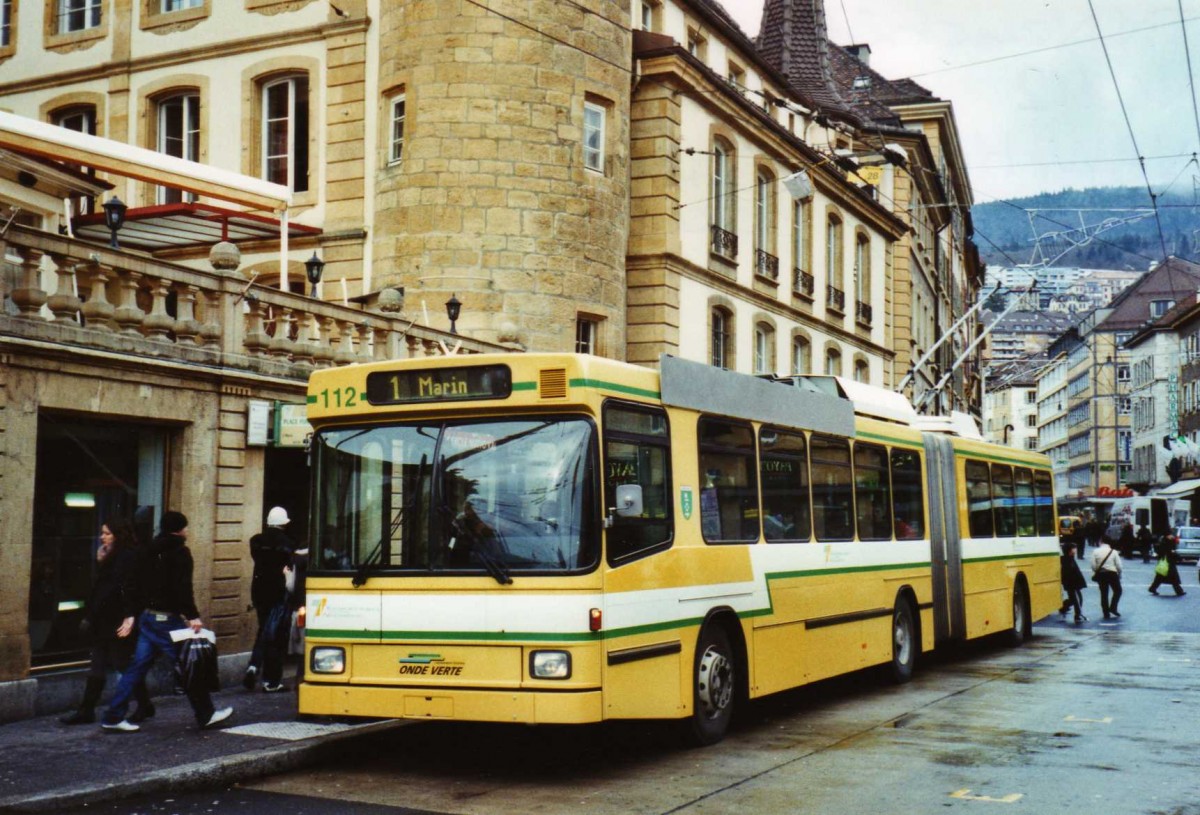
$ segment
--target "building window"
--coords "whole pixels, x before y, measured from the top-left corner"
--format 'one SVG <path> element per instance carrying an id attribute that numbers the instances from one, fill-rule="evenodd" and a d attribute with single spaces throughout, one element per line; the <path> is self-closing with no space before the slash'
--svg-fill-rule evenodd
<path id="1" fill-rule="evenodd" d="M 1152 300 L 1150 303 L 1150 313 L 1152 318 L 1156 319 L 1165 315 L 1175 304 L 1175 300 Z"/>
<path id="2" fill-rule="evenodd" d="M 733 87 L 740 92 L 745 89 L 745 73 L 743 69 L 731 61 L 728 65 L 727 80 Z"/>
<path id="3" fill-rule="evenodd" d="M 792 361 L 791 372 L 795 375 L 805 375 L 812 372 L 811 344 L 807 338 L 803 337 L 797 337 L 793 339 L 792 350 Z"/>
<path id="4" fill-rule="evenodd" d="M 598 320 L 579 316 L 576 321 L 576 328 L 575 349 L 576 353 L 589 354 L 598 354 Z"/>
<path id="5" fill-rule="evenodd" d="M 697 29 L 689 28 L 687 40 L 687 51 L 693 56 L 701 60 L 705 60 L 707 55 L 706 40 Z"/>
<path id="6" fill-rule="evenodd" d="M 72 107 L 55 112 L 50 119 L 57 126 L 89 135 L 96 135 L 96 113 L 95 108 L 89 105 Z M 91 196 L 81 195 L 77 193 L 70 193 L 72 214 L 77 215 L 89 214 L 95 211 L 95 198 Z M 78 170 L 94 178 L 95 170 L 91 168 L 72 165 Z"/>
<path id="7" fill-rule="evenodd" d="M 711 362 L 714 367 L 725 369 L 729 368 L 732 358 L 731 317 L 725 309 L 716 308 L 711 311 L 711 336 L 710 340 L 711 350 Z"/>
<path id="8" fill-rule="evenodd" d="M 712 250 L 717 254 L 729 259 L 737 258 L 737 237 L 735 233 L 736 211 L 736 199 L 733 170 L 736 165 L 734 153 L 725 141 L 718 139 L 713 144 L 712 185 Z"/>
<path id="9" fill-rule="evenodd" d="M 826 250 L 826 273 L 828 284 L 836 289 L 841 289 L 843 280 L 842 269 L 842 223 L 836 216 L 830 215 L 827 219 Z"/>
<path id="10" fill-rule="evenodd" d="M 826 375 L 835 376 L 842 376 L 842 359 L 840 351 L 831 348 L 826 351 Z"/>
<path id="11" fill-rule="evenodd" d="M 167 155 L 192 161 L 199 161 L 200 131 L 199 127 L 200 107 L 199 94 L 185 93 L 163 99 L 158 104 L 158 151 Z M 159 187 L 158 204 L 179 203 L 185 201 L 195 202 L 195 195 L 171 188 Z"/>
<path id="12" fill-rule="evenodd" d="M 271 182 L 285 186 L 298 193 L 309 190 L 309 90 L 307 76 L 293 76 L 269 82 L 262 87 L 262 177 Z"/>
<path id="13" fill-rule="evenodd" d="M 191 8 L 195 8 L 203 6 L 204 0 L 161 0 L 161 9 L 163 13 L 178 11 Z"/>
<path id="14" fill-rule="evenodd" d="M 766 323 L 759 323 L 755 330 L 755 349 L 754 372 L 758 374 L 770 374 L 774 372 L 774 329 Z"/>
<path id="15" fill-rule="evenodd" d="M 1119 364 L 1117 368 L 1117 382 L 1126 382 L 1130 381 L 1131 375 L 1131 369 L 1129 364 Z"/>
<path id="16" fill-rule="evenodd" d="M 102 0 L 58 0 L 58 24 L 57 29 L 59 34 L 83 31 L 89 29 L 99 27 L 101 19 Z"/>
<path id="17" fill-rule="evenodd" d="M 6 47 L 12 45 L 12 22 L 13 0 L 0 0 L 0 47 Z"/>
<path id="18" fill-rule="evenodd" d="M 643 31 L 652 32 L 655 30 L 655 24 L 656 4 L 644 0 L 641 4 L 641 27 Z"/>
<path id="19" fill-rule="evenodd" d="M 862 360 L 856 360 L 854 367 L 854 381 L 865 384 L 869 383 L 869 367 L 867 362 Z"/>
<path id="20" fill-rule="evenodd" d="M 401 163 L 403 156 L 405 119 L 406 115 L 406 99 L 403 95 L 392 99 L 390 118 L 391 124 L 389 142 L 389 164 L 395 165 Z"/>
<path id="21" fill-rule="evenodd" d="M 870 248 L 869 239 L 864 235 L 859 234 L 856 239 L 855 244 L 854 268 L 856 300 L 860 303 L 868 303 L 870 296 Z"/>
<path id="22" fill-rule="evenodd" d="M 591 102 L 585 102 L 584 109 L 584 162 L 587 169 L 599 173 L 604 173 L 605 158 L 604 153 L 606 108 Z"/>

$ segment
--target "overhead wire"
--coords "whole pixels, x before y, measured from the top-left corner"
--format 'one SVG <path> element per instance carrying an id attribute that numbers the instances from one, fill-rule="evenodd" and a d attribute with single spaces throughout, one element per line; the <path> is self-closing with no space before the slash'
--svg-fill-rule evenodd
<path id="1" fill-rule="evenodd" d="M 1181 31 L 1185 48 L 1186 62 L 1188 74 L 1188 80 L 1196 130 L 1198 139 L 1198 146 L 1200 146 L 1200 106 L 1198 106 L 1194 81 L 1190 51 L 1183 11 L 1182 0 L 1177 0 L 1179 11 Z M 1192 158 L 1195 159 L 1195 153 Z"/>
<path id="2" fill-rule="evenodd" d="M 1150 183 L 1145 161 L 1141 153 L 1116 75 L 1114 67 L 1094 7 L 1093 0 L 1087 0 L 1089 9 L 1094 23 L 1112 82 L 1117 95 L 1123 117 L 1136 155 L 1138 159 L 1149 197 L 1155 209 L 1155 219 L 1160 240 L 1163 261 L 1167 258 L 1168 254 L 1160 217 L 1158 212 L 1157 197 Z"/>

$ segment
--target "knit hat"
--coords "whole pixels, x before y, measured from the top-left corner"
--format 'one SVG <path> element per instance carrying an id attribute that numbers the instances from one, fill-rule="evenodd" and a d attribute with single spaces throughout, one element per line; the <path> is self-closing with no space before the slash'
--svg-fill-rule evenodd
<path id="1" fill-rule="evenodd" d="M 175 511 L 168 511 L 163 514 L 161 525 L 161 530 L 165 533 L 172 534 L 180 532 L 188 527 L 188 520 L 183 513 Z"/>

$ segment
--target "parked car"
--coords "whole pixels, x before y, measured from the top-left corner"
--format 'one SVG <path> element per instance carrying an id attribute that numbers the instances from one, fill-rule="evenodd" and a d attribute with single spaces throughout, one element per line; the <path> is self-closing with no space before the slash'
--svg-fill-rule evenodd
<path id="1" fill-rule="evenodd" d="M 1074 543 L 1078 546 L 1083 543 L 1083 533 L 1084 525 L 1082 520 L 1079 516 L 1063 515 L 1059 517 L 1059 536 L 1060 544 Z"/>
<path id="2" fill-rule="evenodd" d="M 1177 559 L 1181 562 L 1200 562 L 1200 526 L 1180 526 L 1177 533 L 1178 541 L 1176 552 Z"/>

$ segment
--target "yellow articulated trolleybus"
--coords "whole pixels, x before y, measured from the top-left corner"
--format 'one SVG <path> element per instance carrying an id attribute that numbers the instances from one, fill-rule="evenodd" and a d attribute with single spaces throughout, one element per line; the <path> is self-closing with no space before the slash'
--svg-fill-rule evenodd
<path id="1" fill-rule="evenodd" d="M 940 644 L 1004 632 L 1017 644 L 1060 603 L 1058 544 L 1049 463 L 1044 457 L 925 427 L 902 396 L 833 377 L 757 378 L 664 355 L 659 371 L 580 354 L 499 354 L 410 359 L 314 372 L 308 390 L 313 476 L 313 530 L 307 586 L 306 670 L 298 699 L 301 713 L 527 723 L 583 723 L 614 719 L 679 719 L 691 740 L 708 744 L 724 736 L 737 702 L 879 664 L 899 682 L 910 678 L 918 655 Z"/>

